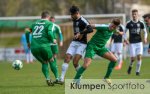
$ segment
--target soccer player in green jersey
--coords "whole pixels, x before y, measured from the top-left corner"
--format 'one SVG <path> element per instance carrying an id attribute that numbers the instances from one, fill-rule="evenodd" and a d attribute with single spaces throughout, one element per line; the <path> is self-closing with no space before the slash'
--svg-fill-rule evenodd
<path id="1" fill-rule="evenodd" d="M 143 15 L 144 20 L 147 26 L 147 31 L 149 31 L 150 33 L 150 13 Z M 150 54 L 150 45 L 149 43 L 148 53 Z"/>
<path id="2" fill-rule="evenodd" d="M 114 68 L 117 61 L 117 59 L 113 53 L 111 52 L 105 47 L 106 43 L 112 35 L 114 31 L 115 32 L 118 32 L 116 28 L 120 25 L 120 20 L 117 18 L 116 18 L 112 20 L 111 24 L 107 25 L 102 25 L 98 24 L 92 25 L 93 29 L 95 29 L 98 31 L 95 34 L 88 43 L 87 45 L 86 52 L 85 56 L 84 63 L 82 66 L 77 72 L 74 78 L 75 79 L 79 79 L 74 81 L 78 81 L 81 76 L 83 73 L 91 63 L 93 58 L 95 55 L 96 54 L 104 58 L 109 60 L 110 62 L 108 66 L 108 68 L 106 74 L 104 78 L 104 81 L 108 83 L 109 84 L 111 84 L 111 82 L 109 78 L 112 72 L 113 68 Z"/>
<path id="3" fill-rule="evenodd" d="M 52 62 L 54 62 L 53 55 L 53 54 L 50 47 L 50 43 L 54 43 L 55 45 L 56 41 L 54 38 L 53 32 L 53 28 L 54 24 L 53 23 L 49 21 L 50 16 L 48 12 L 47 11 L 43 11 L 41 15 L 41 19 L 37 20 L 36 22 L 31 25 L 30 30 L 32 33 L 32 40 L 30 45 L 29 40 L 29 33 L 31 32 L 26 32 L 26 36 L 28 45 L 31 49 L 31 51 L 33 55 L 37 60 L 41 62 L 42 66 L 42 71 L 46 79 L 46 81 L 49 86 L 53 86 L 54 84 L 54 83 L 50 78 L 48 64 L 49 64 L 52 71 L 53 71 L 54 75 L 57 74 L 58 71 L 55 63 Z"/>
<path id="4" fill-rule="evenodd" d="M 54 37 L 56 40 L 58 35 L 59 37 L 59 46 L 63 46 L 63 36 L 59 25 L 55 24 L 55 17 L 51 16 L 50 19 L 50 21 L 54 23 L 54 27 L 53 34 L 54 32 Z M 57 46 L 57 48 L 58 48 L 58 47 Z M 58 53 L 58 52 L 57 51 L 57 53 Z"/>
<path id="5" fill-rule="evenodd" d="M 60 27 L 56 24 L 55 23 L 55 19 L 52 15 L 50 18 L 51 23 L 52 21 L 53 23 L 53 31 L 54 39 L 57 40 L 58 38 L 57 36 L 59 36 L 59 41 L 59 46 L 63 46 L 63 37 Z M 58 44 L 51 43 L 51 49 L 53 54 L 54 60 L 53 64 L 54 62 L 56 66 L 57 68 L 57 59 L 56 58 L 59 51 L 58 48 Z M 55 78 L 56 76 L 56 79 L 55 83 L 57 84 L 61 84 L 59 80 L 58 74 L 56 74 Z M 55 72 L 54 73 L 55 75 Z M 57 71 L 57 73 L 58 73 L 58 72 Z"/>

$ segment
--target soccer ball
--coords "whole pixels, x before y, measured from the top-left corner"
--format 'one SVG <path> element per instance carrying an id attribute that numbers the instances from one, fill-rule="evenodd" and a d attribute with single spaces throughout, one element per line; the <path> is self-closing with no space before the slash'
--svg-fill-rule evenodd
<path id="1" fill-rule="evenodd" d="M 12 66 L 15 70 L 20 70 L 23 66 L 23 65 L 22 61 L 18 60 L 14 60 L 16 61 L 13 61 Z"/>

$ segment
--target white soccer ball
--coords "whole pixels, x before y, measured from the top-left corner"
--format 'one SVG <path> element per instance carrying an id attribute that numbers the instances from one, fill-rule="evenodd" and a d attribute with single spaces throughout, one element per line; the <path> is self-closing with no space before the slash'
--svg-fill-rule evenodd
<path id="1" fill-rule="evenodd" d="M 15 60 L 14 62 L 13 60 L 12 67 L 16 70 L 21 70 L 19 69 L 23 68 L 23 64 L 21 60 Z"/>

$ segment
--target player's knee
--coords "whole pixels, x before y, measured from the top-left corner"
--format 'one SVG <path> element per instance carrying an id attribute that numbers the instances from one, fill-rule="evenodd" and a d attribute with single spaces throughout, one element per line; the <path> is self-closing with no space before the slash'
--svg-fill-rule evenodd
<path id="1" fill-rule="evenodd" d="M 89 63 L 84 63 L 83 66 L 85 68 L 86 68 L 91 64 Z"/>
<path id="2" fill-rule="evenodd" d="M 71 59 L 71 56 L 67 55 L 66 56 L 64 62 L 67 63 L 69 63 Z"/>
<path id="3" fill-rule="evenodd" d="M 139 62 L 141 60 L 141 56 L 138 56 L 137 59 Z"/>
<path id="4" fill-rule="evenodd" d="M 110 60 L 113 62 L 117 62 L 119 60 L 117 59 L 119 58 L 115 57 Z"/>
<path id="5" fill-rule="evenodd" d="M 134 62 L 135 61 L 135 57 L 131 57 L 131 62 Z"/>
<path id="6" fill-rule="evenodd" d="M 118 60 L 118 58 L 114 58 L 113 61 L 113 62 L 117 62 Z"/>
<path id="7" fill-rule="evenodd" d="M 86 58 L 85 57 L 83 67 L 86 68 L 91 64 L 91 60 L 92 59 Z"/>
<path id="8" fill-rule="evenodd" d="M 73 60 L 73 64 L 78 64 L 79 60 L 80 59 L 74 58 Z"/>
<path id="9" fill-rule="evenodd" d="M 78 67 L 78 64 L 74 63 L 73 64 L 73 65 L 75 68 Z"/>
<path id="10" fill-rule="evenodd" d="M 52 57 L 49 61 L 49 62 L 53 62 L 54 60 Z"/>
<path id="11" fill-rule="evenodd" d="M 57 58 L 57 54 L 54 54 L 53 57 L 56 58 Z"/>

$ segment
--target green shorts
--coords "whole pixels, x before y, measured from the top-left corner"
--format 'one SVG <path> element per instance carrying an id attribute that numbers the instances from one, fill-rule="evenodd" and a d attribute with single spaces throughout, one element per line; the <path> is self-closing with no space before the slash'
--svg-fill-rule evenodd
<path id="1" fill-rule="evenodd" d="M 46 47 L 32 48 L 31 47 L 31 51 L 33 55 L 36 59 L 42 63 L 46 63 L 45 62 L 50 60 L 53 56 L 51 49 L 49 46 L 49 45 Z"/>
<path id="2" fill-rule="evenodd" d="M 95 44 L 88 43 L 87 46 L 86 51 L 85 58 L 92 58 L 93 59 L 96 53 L 99 57 L 100 55 L 102 58 L 104 54 L 110 51 L 104 46 L 100 46 L 100 47 L 95 45 Z"/>
<path id="3" fill-rule="evenodd" d="M 58 54 L 59 50 L 58 49 L 58 45 L 51 45 L 51 49 L 53 54 Z"/>

